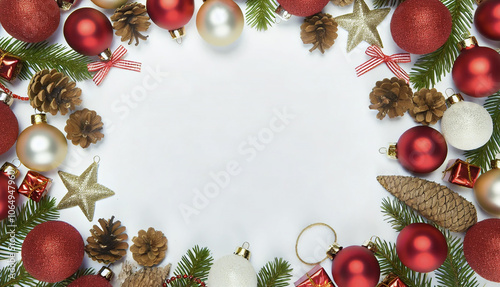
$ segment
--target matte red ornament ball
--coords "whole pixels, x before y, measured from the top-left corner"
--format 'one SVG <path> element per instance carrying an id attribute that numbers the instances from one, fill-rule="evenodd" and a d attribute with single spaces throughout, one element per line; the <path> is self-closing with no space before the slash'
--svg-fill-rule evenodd
<path id="1" fill-rule="evenodd" d="M 113 37 L 113 28 L 108 18 L 101 12 L 92 8 L 80 8 L 71 13 L 66 20 L 63 31 L 64 32 L 64 36 L 69 46 L 79 53 L 90 56 L 94 56 L 98 55 L 110 47 Z"/>
<path id="2" fill-rule="evenodd" d="M 441 1 L 437 0 L 406 0 L 397 7 L 392 17 L 390 27 L 392 36 L 397 45 L 404 50 L 410 53 L 417 54 L 425 54 L 430 53 L 436 50 L 446 42 L 450 35 L 452 27 L 452 20 L 451 13 Z"/>
<path id="3" fill-rule="evenodd" d="M 66 222 L 58 221 L 49 221 L 38 225 L 29 232 L 23 243 L 21 252 L 22 258 L 26 271 L 38 280 L 50 283 L 58 282 L 67 278 L 77 271 L 83 260 L 84 254 L 84 242 L 79 232 L 72 226 Z"/>
<path id="4" fill-rule="evenodd" d="M 17 201 L 19 194 L 17 191 L 17 185 L 8 182 L 11 180 L 8 175 L 4 173 L 0 173 L 0 221 L 8 217 L 8 211 L 10 210 L 10 206 L 14 205 L 15 206 L 17 205 Z M 11 196 L 9 200 L 9 195 L 15 196 L 13 201 Z M 13 193 L 9 193 L 9 191 L 13 191 Z"/>
<path id="5" fill-rule="evenodd" d="M 43 41 L 50 37 L 58 28 L 60 21 L 60 11 L 56 1 L 52 0 L 15 0 L 0 0 L 0 23 L 8 34 L 19 40 L 32 43 Z"/>
<path id="6" fill-rule="evenodd" d="M 179 29 L 184 26 L 189 22 L 193 15 L 194 11 L 194 0 L 185 0 L 181 1 L 175 0 L 147 0 L 146 5 L 147 11 L 152 21 L 157 25 L 162 28 L 166 29 L 170 31 L 174 30 Z"/>
<path id="7" fill-rule="evenodd" d="M 90 287 L 88 286 L 97 287 L 112 287 L 112 284 L 107 280 L 103 277 L 99 275 L 88 275 L 79 278 L 67 286 L 70 287 Z"/>
<path id="8" fill-rule="evenodd" d="M 373 252 L 362 246 L 349 246 L 339 251 L 332 262 L 332 275 L 335 282 L 339 287 L 372 287 L 377 285 L 380 275 L 380 266 Z"/>
<path id="9" fill-rule="evenodd" d="M 476 10 L 474 17 L 474 22 L 475 26 L 481 35 L 489 39 L 497 41 L 500 40 L 500 0 L 488 0 L 481 3 Z"/>
<path id="10" fill-rule="evenodd" d="M 441 133 L 434 129 L 427 126 L 416 126 L 408 130 L 401 135 L 396 145 L 396 149 L 397 157 L 401 165 L 406 169 L 412 172 L 419 173 L 429 173 L 440 167 L 446 159 L 448 149 L 445 139 Z"/>
<path id="11" fill-rule="evenodd" d="M 470 228 L 465 235 L 463 247 L 464 253 L 466 260 L 472 269 L 482 277 L 488 280 L 496 282 L 500 282 L 500 219 L 494 218 L 481 221 Z"/>
<path id="12" fill-rule="evenodd" d="M 284 10 L 291 14 L 296 16 L 307 17 L 322 11 L 322 10 L 329 2 L 329 0 L 278 0 L 277 2 L 281 5 Z"/>
<path id="13" fill-rule="evenodd" d="M 0 102 L 0 155 L 6 152 L 13 146 L 17 139 L 19 134 L 19 125 L 17 119 L 15 115 L 7 104 Z"/>

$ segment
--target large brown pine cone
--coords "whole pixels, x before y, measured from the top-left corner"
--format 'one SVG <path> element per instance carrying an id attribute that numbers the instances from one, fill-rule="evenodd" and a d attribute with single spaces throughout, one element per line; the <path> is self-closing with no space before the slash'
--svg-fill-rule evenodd
<path id="1" fill-rule="evenodd" d="M 378 110 L 377 118 L 381 120 L 387 115 L 391 118 L 404 115 L 407 110 L 413 107 L 412 99 L 413 93 L 408 84 L 402 79 L 395 77 L 389 79 L 386 78 L 381 81 L 377 81 L 375 86 L 369 96 L 371 104 L 368 108 Z"/>
<path id="2" fill-rule="evenodd" d="M 147 15 L 147 11 L 144 5 L 140 3 L 135 2 L 133 3 L 126 4 L 119 8 L 115 10 L 115 13 L 110 17 L 113 22 L 113 28 L 117 31 L 114 33 L 118 36 L 121 36 L 121 41 L 123 42 L 128 41 L 129 46 L 135 38 L 136 43 L 136 47 L 139 43 L 139 39 L 146 40 L 148 36 L 145 36 L 139 32 L 147 31 L 151 24 L 150 19 Z"/>
<path id="3" fill-rule="evenodd" d="M 167 239 L 161 231 L 156 231 L 154 228 L 150 227 L 147 231 L 141 230 L 138 233 L 138 237 L 133 237 L 132 241 L 135 243 L 130 247 L 134 259 L 138 264 L 149 267 L 159 264 L 165 257 L 167 248 Z"/>
<path id="4" fill-rule="evenodd" d="M 124 242 L 129 238 L 125 232 L 126 227 L 122 226 L 120 221 L 114 222 L 114 215 L 109 220 L 105 220 L 102 218 L 98 220 L 100 227 L 95 224 L 90 231 L 92 235 L 86 239 L 88 243 L 85 247 L 85 251 L 92 260 L 106 264 L 112 263 L 120 259 L 126 254 L 128 247 L 128 243 Z"/>
<path id="5" fill-rule="evenodd" d="M 421 123 L 425 125 L 431 125 L 437 123 L 438 120 L 442 118 L 443 115 L 447 108 L 444 96 L 434 88 L 430 89 L 423 88 L 415 93 L 412 99 L 414 106 L 409 109 L 409 114 L 413 117 L 416 122 Z"/>
<path id="6" fill-rule="evenodd" d="M 320 12 L 314 15 L 305 18 L 304 22 L 301 26 L 301 38 L 304 44 L 313 44 L 313 47 L 309 51 L 311 52 L 318 49 L 323 53 L 333 45 L 335 40 L 337 36 L 338 25 L 334 18 L 329 14 Z"/>

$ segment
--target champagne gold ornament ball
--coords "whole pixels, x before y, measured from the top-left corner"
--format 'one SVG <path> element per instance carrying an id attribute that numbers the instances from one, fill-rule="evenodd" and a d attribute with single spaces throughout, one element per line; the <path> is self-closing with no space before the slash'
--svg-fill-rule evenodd
<path id="1" fill-rule="evenodd" d="M 481 208 L 485 211 L 491 214 L 496 216 L 500 216 L 500 169 L 491 169 L 485 173 L 480 176 L 477 180 L 474 185 L 474 193 L 477 201 Z"/>
<path id="2" fill-rule="evenodd" d="M 196 20 L 197 29 L 199 33 L 205 41 L 214 46 L 226 46 L 232 43 L 238 39 L 242 32 L 244 24 L 244 19 L 243 14 L 239 6 L 233 0 L 207 0 L 200 8 Z"/>
<path id="3" fill-rule="evenodd" d="M 127 3 L 128 0 L 92 0 L 93 3 L 98 6 L 105 9 L 116 9 Z"/>

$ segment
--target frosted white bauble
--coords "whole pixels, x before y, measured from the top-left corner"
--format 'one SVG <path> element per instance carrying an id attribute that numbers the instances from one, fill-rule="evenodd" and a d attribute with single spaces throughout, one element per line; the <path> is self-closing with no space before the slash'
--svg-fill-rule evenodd
<path id="1" fill-rule="evenodd" d="M 491 137 L 493 130 L 493 125 L 491 117 L 484 107 L 472 102 L 460 101 L 453 104 L 445 111 L 441 121 L 441 129 L 442 133 L 445 138 L 447 143 L 456 148 L 462 150 L 470 150 L 478 148 L 484 145 Z"/>
<path id="2" fill-rule="evenodd" d="M 209 272 L 207 285 L 211 287 L 257 287 L 257 277 L 254 268 L 248 260 L 241 256 L 232 254 L 223 257 L 215 261 Z"/>

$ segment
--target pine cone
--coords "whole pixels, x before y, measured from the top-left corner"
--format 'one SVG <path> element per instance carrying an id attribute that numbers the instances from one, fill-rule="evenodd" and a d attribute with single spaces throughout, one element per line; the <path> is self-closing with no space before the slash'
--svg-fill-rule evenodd
<path id="1" fill-rule="evenodd" d="M 402 176 L 378 176 L 377 179 L 382 186 L 392 194 L 425 217 L 442 227 L 448 229 L 453 232 L 464 232 L 477 222 L 477 213 L 474 205 L 462 197 L 445 186 L 427 180 L 414 177 Z"/>
<path id="2" fill-rule="evenodd" d="M 124 242 L 129 238 L 125 232 L 126 227 L 122 226 L 120 221 L 114 222 L 114 215 L 109 220 L 105 220 L 102 218 L 97 221 L 100 223 L 101 229 L 95 224 L 90 231 L 92 235 L 86 239 L 88 243 L 85 247 L 85 251 L 92 260 L 102 263 L 107 264 L 115 262 L 120 259 L 126 254 L 128 247 L 128 243 Z"/>
<path id="3" fill-rule="evenodd" d="M 149 267 L 159 264 L 165 257 L 166 252 L 167 248 L 167 239 L 161 231 L 156 231 L 154 228 L 150 227 L 147 232 L 143 230 L 140 230 L 137 237 L 135 237 L 131 240 L 135 243 L 130 248 L 130 250 L 133 254 L 133 258 L 138 264 Z"/>
<path id="4" fill-rule="evenodd" d="M 335 5 L 343 7 L 343 6 L 350 5 L 355 0 L 331 0 L 331 2 Z"/>
<path id="5" fill-rule="evenodd" d="M 161 267 L 145 268 L 128 276 L 125 280 L 121 287 L 151 287 L 162 286 L 162 284 L 168 277 L 171 268 L 171 264 L 166 265 L 168 266 Z"/>
<path id="6" fill-rule="evenodd" d="M 68 114 L 68 110 L 74 110 L 76 105 L 77 106 L 81 104 L 81 89 L 76 87 L 76 83 L 72 81 L 68 77 L 54 69 L 50 70 L 45 69 L 36 73 L 30 81 L 28 89 L 28 94 L 31 106 L 40 111 L 50 113 L 55 116 L 59 110 L 62 115 Z"/>
<path id="7" fill-rule="evenodd" d="M 410 108 L 409 113 L 414 119 L 416 122 L 421 123 L 425 125 L 431 125 L 437 123 L 438 120 L 442 118 L 444 112 L 447 108 L 444 96 L 434 88 L 430 90 L 423 88 L 419 91 L 414 93 L 414 95 L 412 99 L 413 103 L 413 108 Z"/>
<path id="8" fill-rule="evenodd" d="M 105 136 L 101 132 L 103 125 L 101 118 L 95 111 L 89 110 L 86 107 L 85 109 L 77 111 L 70 115 L 70 116 L 66 123 L 65 130 L 67 134 L 67 139 L 71 140 L 74 145 L 79 145 L 83 148 L 89 147 L 91 143 L 95 144 Z"/>
<path id="9" fill-rule="evenodd" d="M 376 87 L 373 88 L 369 96 L 372 104 L 368 108 L 378 110 L 377 118 L 381 120 L 387 115 L 391 118 L 398 116 L 403 116 L 405 112 L 413 106 L 412 98 L 413 92 L 407 83 L 402 79 L 394 77 L 390 79 L 385 79 L 376 82 Z"/>
<path id="10" fill-rule="evenodd" d="M 309 51 L 311 52 L 318 48 L 322 54 L 333 45 L 335 40 L 337 37 L 338 24 L 330 14 L 320 12 L 314 15 L 305 18 L 304 22 L 301 26 L 301 38 L 304 44 L 313 44 L 313 47 Z"/>
<path id="11" fill-rule="evenodd" d="M 147 11 L 144 5 L 140 3 L 135 2 L 133 3 L 126 4 L 119 8 L 115 10 L 115 13 L 110 17 L 113 22 L 113 28 L 117 31 L 114 33 L 118 36 L 121 36 L 121 41 L 123 42 L 128 41 L 129 46 L 135 38 L 136 43 L 136 47 L 139 43 L 139 39 L 146 40 L 148 36 L 145 36 L 139 32 L 147 31 L 151 24 L 150 19 L 147 15 Z"/>

